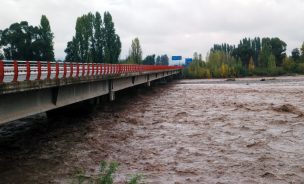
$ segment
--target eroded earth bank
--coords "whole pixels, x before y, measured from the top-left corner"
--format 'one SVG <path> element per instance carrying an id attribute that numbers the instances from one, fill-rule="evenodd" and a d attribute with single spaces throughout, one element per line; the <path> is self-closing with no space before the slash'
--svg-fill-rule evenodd
<path id="1" fill-rule="evenodd" d="M 78 169 L 85 169 L 89 174 L 97 172 L 100 160 L 116 161 L 121 164 L 115 181 L 120 184 L 128 174 L 143 173 L 146 183 L 279 183 L 302 183 L 304 179 L 304 77 L 287 77 L 274 80 L 244 79 L 233 82 L 226 82 L 222 80 L 185 80 L 138 91 L 135 95 L 121 97 L 117 102 L 105 104 L 89 115 L 63 118 L 55 122 L 49 123 L 44 116 L 30 118 L 0 127 L 0 183 L 70 183 Z"/>

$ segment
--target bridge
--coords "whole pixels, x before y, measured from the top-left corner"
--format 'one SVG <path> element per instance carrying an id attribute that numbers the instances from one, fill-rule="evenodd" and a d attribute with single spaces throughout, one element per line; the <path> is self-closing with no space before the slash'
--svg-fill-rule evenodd
<path id="1" fill-rule="evenodd" d="M 160 79 L 174 76 L 180 74 L 182 67 L 178 66 L 156 66 L 144 65 L 122 64 L 81 63 L 53 62 L 27 61 L 0 61 L 0 124 L 8 122 L 39 113 L 48 111 L 90 99 L 97 100 L 102 96 L 109 95 L 110 100 L 115 100 L 115 92 L 128 88 L 142 84 L 146 84 L 150 86 L 151 82 Z"/>

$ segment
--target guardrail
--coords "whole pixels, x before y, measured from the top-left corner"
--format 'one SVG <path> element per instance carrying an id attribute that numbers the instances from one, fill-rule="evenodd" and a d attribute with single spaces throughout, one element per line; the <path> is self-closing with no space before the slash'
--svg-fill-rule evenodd
<path id="1" fill-rule="evenodd" d="M 169 70 L 180 69 L 183 67 L 177 66 L 171 66 L 149 65 L 120 64 L 91 63 L 55 62 L 31 61 L 22 61 L 0 60 L 0 83 L 7 83 L 21 81 L 41 80 L 45 80 L 69 78 L 75 78 L 93 76 L 101 76 L 103 77 L 116 74 L 125 74 L 135 72 L 155 71 L 162 70 Z"/>

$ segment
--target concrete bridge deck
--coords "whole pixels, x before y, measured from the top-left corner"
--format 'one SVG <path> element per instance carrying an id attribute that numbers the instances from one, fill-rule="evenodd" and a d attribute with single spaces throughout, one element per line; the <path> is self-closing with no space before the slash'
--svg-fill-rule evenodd
<path id="1" fill-rule="evenodd" d="M 109 95 L 111 100 L 115 100 L 115 92 L 131 87 L 142 84 L 150 85 L 151 81 L 176 75 L 180 73 L 182 68 L 178 66 L 155 66 L 139 65 L 117 64 L 83 63 L 34 62 L 25 61 L 0 61 L 0 124 L 19 119 L 24 117 L 51 110 L 86 100 L 97 98 L 104 95 Z"/>

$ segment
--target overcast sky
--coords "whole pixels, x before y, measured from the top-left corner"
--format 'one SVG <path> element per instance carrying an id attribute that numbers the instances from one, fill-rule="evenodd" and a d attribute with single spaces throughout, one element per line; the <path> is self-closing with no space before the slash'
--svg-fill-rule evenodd
<path id="1" fill-rule="evenodd" d="M 46 15 L 50 21 L 52 30 L 55 35 L 55 52 L 56 58 L 65 58 L 64 50 L 68 41 L 70 41 L 75 33 L 74 29 L 77 17 L 90 12 L 98 11 L 102 13 L 107 10 L 112 14 L 117 32 L 121 38 L 122 44 L 122 51 L 121 58 L 125 58 L 128 53 L 131 44 L 131 40 L 137 36 L 140 40 L 144 54 L 158 54 L 181 55 L 185 57 L 191 57 L 194 51 L 201 53 L 205 56 L 214 43 L 218 43 L 227 42 L 233 44 L 237 44 L 241 38 L 258 36 L 263 37 L 278 37 L 285 41 L 288 45 L 288 55 L 294 47 L 300 47 L 304 40 L 304 0 L 0 0 L 1 4 L 0 19 L 0 29 L 6 28 L 12 23 L 24 20 L 28 21 L 31 25 L 38 25 L 42 14 Z"/>

